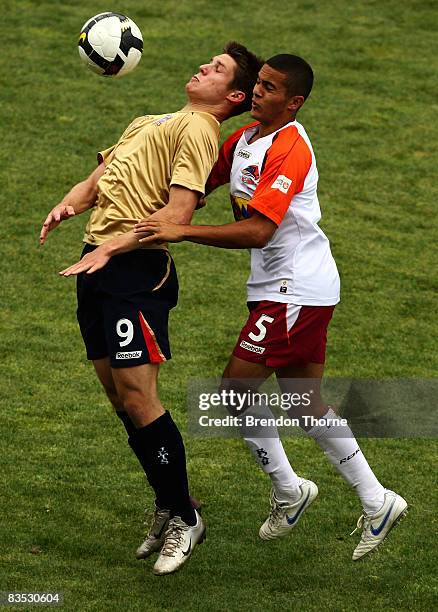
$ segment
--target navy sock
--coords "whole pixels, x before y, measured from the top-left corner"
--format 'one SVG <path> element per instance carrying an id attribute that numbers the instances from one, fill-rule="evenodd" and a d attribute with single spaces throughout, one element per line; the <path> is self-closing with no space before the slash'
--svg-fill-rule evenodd
<path id="1" fill-rule="evenodd" d="M 129 437 L 136 429 L 129 416 L 126 412 L 122 411 L 116 411 L 116 414 L 118 417 L 122 422 Z"/>
<path id="2" fill-rule="evenodd" d="M 166 500 L 159 497 L 159 489 L 158 485 L 154 480 L 154 474 L 150 468 L 148 463 L 145 459 L 144 453 L 142 451 L 141 444 L 140 446 L 136 443 L 136 439 L 133 435 L 137 430 L 127 413 L 122 411 L 116 411 L 117 415 L 122 422 L 128 434 L 128 442 L 143 469 L 149 484 L 155 492 L 155 503 L 158 508 L 163 509 L 167 509 Z"/>
<path id="3" fill-rule="evenodd" d="M 167 412 L 148 425 L 134 431 L 130 436 L 130 443 L 145 470 L 153 486 L 160 504 L 165 504 L 159 507 L 169 508 L 172 516 L 179 516 L 189 525 L 196 525 L 196 516 L 189 495 L 184 444 L 180 433 L 169 412 Z"/>

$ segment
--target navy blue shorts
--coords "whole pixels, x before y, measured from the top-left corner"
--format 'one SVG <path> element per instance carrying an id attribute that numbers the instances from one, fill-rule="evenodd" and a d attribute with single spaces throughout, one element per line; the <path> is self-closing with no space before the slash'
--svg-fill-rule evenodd
<path id="1" fill-rule="evenodd" d="M 96 360 L 109 356 L 112 368 L 132 367 L 148 363 L 161 363 L 171 358 L 168 334 L 169 311 L 178 303 L 178 282 L 174 262 L 166 250 L 138 249 L 131 252 L 114 256 L 109 261 L 105 267 L 92 274 L 82 273 L 77 276 L 77 317 L 89 360 Z M 87 244 L 83 250 L 82 257 L 97 247 Z"/>

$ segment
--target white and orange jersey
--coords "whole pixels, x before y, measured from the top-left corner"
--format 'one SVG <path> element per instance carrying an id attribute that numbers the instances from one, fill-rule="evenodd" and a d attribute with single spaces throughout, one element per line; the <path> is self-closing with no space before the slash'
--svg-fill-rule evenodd
<path id="1" fill-rule="evenodd" d="M 318 173 L 311 143 L 302 125 L 295 120 L 275 132 L 248 144 L 259 124 L 253 123 L 240 129 L 228 138 L 222 146 L 216 163 L 208 180 L 207 190 L 211 191 L 220 185 L 230 182 L 230 194 L 235 220 L 241 220 L 250 216 L 254 209 L 270 219 L 278 226 L 269 242 L 261 249 L 251 249 L 251 271 L 247 285 L 248 302 L 266 300 L 301 305 L 335 305 L 339 300 L 340 283 L 337 268 L 330 249 L 329 241 L 318 225 L 321 215 L 317 194 Z"/>

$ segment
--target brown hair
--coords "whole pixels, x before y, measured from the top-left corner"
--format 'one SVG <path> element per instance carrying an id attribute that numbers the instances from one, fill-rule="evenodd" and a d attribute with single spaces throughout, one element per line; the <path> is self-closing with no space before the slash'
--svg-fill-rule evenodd
<path id="1" fill-rule="evenodd" d="M 223 52 L 231 56 L 237 65 L 234 78 L 230 85 L 230 89 L 237 89 L 245 93 L 245 100 L 236 106 L 230 116 L 235 116 L 251 109 L 253 90 L 260 70 L 265 60 L 263 60 L 251 52 L 244 46 L 234 41 L 230 41 L 225 47 Z"/>

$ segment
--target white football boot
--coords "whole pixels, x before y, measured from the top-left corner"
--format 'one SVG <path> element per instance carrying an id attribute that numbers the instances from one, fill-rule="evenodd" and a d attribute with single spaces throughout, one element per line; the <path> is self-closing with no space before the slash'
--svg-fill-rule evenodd
<path id="1" fill-rule="evenodd" d="M 376 547 L 380 545 L 393 527 L 407 514 L 407 503 L 399 494 L 386 489 L 384 502 L 381 508 L 373 514 L 367 515 L 361 515 L 357 523 L 357 528 L 349 535 L 353 535 L 358 529 L 362 529 L 362 537 L 352 556 L 353 561 L 358 560 L 373 551 Z"/>
<path id="2" fill-rule="evenodd" d="M 162 547 L 164 543 L 165 535 L 168 525 L 170 517 L 170 510 L 160 509 L 156 507 L 153 516 L 151 524 L 149 528 L 148 534 L 145 540 L 138 548 L 136 552 L 136 559 L 145 559 L 155 552 L 158 552 Z"/>
<path id="3" fill-rule="evenodd" d="M 259 530 L 259 535 L 262 540 L 270 540 L 282 537 L 289 533 L 295 526 L 303 513 L 310 505 L 318 495 L 318 489 L 316 484 L 309 480 L 301 479 L 299 486 L 302 494 L 299 500 L 292 504 L 285 502 L 281 502 L 276 499 L 273 489 L 271 492 L 270 500 L 271 508 L 270 514 Z"/>
<path id="4" fill-rule="evenodd" d="M 181 568 L 183 564 L 187 562 L 193 551 L 196 545 L 202 543 L 205 538 L 205 534 L 206 528 L 199 513 L 195 510 L 197 522 L 194 526 L 187 525 L 180 517 L 176 516 L 170 519 L 166 533 L 163 546 L 159 557 L 154 566 L 153 571 L 155 575 L 163 575 L 175 572 Z"/>

